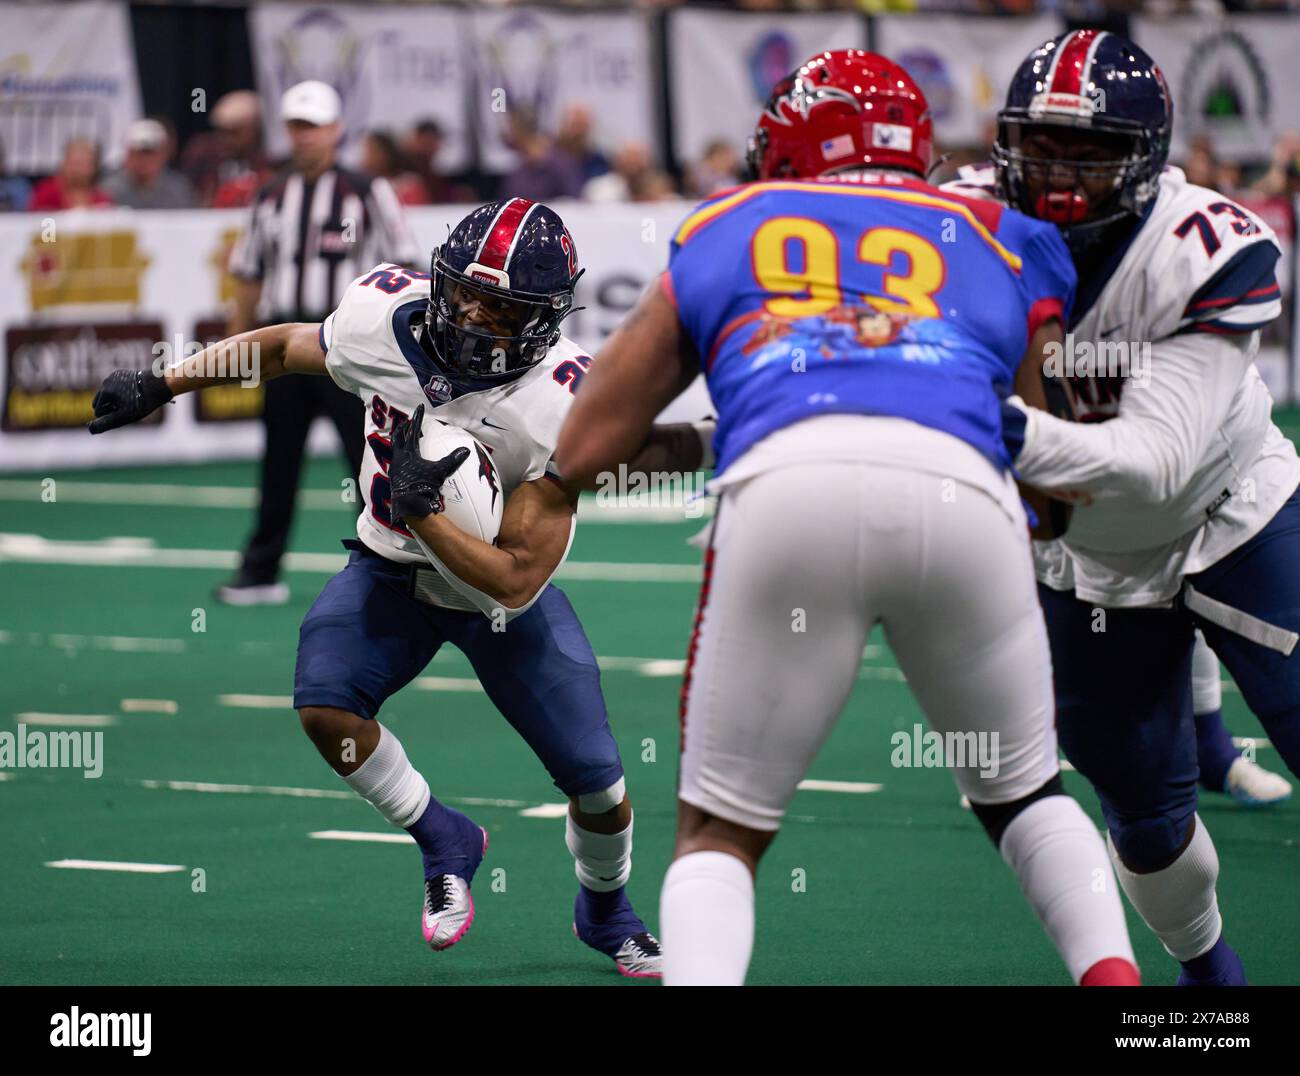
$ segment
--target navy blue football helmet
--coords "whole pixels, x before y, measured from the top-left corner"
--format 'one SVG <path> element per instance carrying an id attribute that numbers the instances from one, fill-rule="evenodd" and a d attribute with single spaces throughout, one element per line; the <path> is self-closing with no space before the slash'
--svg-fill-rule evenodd
<path id="1" fill-rule="evenodd" d="M 1040 45 L 1019 67 L 1009 87 L 1005 107 L 998 113 L 998 133 L 993 155 L 1002 196 L 1008 204 L 1029 215 L 1057 223 L 1073 251 L 1084 250 L 1120 221 L 1141 218 L 1157 194 L 1159 176 L 1168 158 L 1174 107 L 1163 73 L 1145 52 L 1124 38 L 1105 31 L 1077 29 Z M 1057 147 L 1044 153 L 1043 145 Z"/>
<path id="2" fill-rule="evenodd" d="M 558 214 L 546 206 L 520 197 L 482 205 L 464 218 L 432 256 L 430 299 L 424 323 L 436 359 L 451 380 L 480 386 L 513 380 L 541 361 L 560 336 L 560 323 L 573 310 L 574 290 L 580 276 L 575 243 Z"/>

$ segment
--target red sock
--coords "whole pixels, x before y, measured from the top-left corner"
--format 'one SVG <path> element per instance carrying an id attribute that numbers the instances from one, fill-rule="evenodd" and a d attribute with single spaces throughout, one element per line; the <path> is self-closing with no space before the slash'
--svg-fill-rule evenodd
<path id="1" fill-rule="evenodd" d="M 1124 958 L 1113 957 L 1101 960 L 1090 967 L 1081 978 L 1080 985 L 1086 987 L 1123 986 L 1141 986 L 1140 974 L 1137 967 Z"/>

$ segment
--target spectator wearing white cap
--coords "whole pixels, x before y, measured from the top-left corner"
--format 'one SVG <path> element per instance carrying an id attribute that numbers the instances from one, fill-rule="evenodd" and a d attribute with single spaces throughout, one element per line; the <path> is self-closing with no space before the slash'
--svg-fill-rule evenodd
<path id="1" fill-rule="evenodd" d="M 122 167 L 104 180 L 103 189 L 116 204 L 137 209 L 182 209 L 194 207 L 196 200 L 192 186 L 183 175 L 167 167 L 168 149 L 168 133 L 162 123 L 152 119 L 141 119 L 128 126 L 125 140 L 126 152 Z"/>
<path id="2" fill-rule="evenodd" d="M 331 314 L 345 286 L 381 261 L 411 266 L 425 262 L 389 181 L 338 166 L 334 156 L 342 131 L 342 105 L 336 90 L 321 81 L 307 81 L 291 87 L 282 97 L 280 114 L 291 143 L 291 162 L 255 195 L 249 225 L 232 250 L 229 268 L 238 281 L 234 314 L 227 329 L 230 336 L 264 325 L 289 322 L 322 322 Z M 358 475 L 365 446 L 362 402 L 326 378 L 291 374 L 266 382 L 264 416 L 266 438 L 261 469 L 261 495 L 254 530 L 246 545 L 236 578 L 217 589 L 217 599 L 230 604 L 281 604 L 289 599 L 288 587 L 279 578 L 280 564 L 290 532 L 307 434 L 316 416 L 328 417 L 338 433 L 354 480 Z"/>

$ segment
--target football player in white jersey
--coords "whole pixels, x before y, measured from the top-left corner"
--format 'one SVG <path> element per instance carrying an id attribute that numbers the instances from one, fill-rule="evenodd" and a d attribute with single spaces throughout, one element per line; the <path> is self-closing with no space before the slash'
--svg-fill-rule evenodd
<path id="1" fill-rule="evenodd" d="M 1237 747 L 1223 720 L 1221 709 L 1222 695 L 1219 662 L 1203 635 L 1196 630 L 1192 667 L 1192 692 L 1200 787 L 1209 791 L 1226 794 L 1245 807 L 1272 807 L 1289 800 L 1293 788 L 1286 779 L 1267 769 Z M 990 163 L 963 166 L 954 181 L 943 184 L 943 188 L 965 196 L 1001 201 L 996 168 Z M 1083 397 L 1091 399 L 1102 389 L 1089 383 L 1089 377 L 1084 375 L 1077 378 Z M 1079 411 L 1083 421 L 1103 421 L 1105 413 L 1085 408 Z M 1111 352 L 1094 353 L 1094 359 L 1116 353 L 1115 348 L 1120 339 L 1091 342 L 1111 348 Z M 1068 412 L 1073 418 L 1076 410 L 1070 405 Z M 1177 169 L 1168 169 L 1171 181 Z M 1081 340 L 1076 328 L 1074 340 Z M 1106 335 L 1118 337 L 1116 332 Z"/>
<path id="2" fill-rule="evenodd" d="M 1215 890 L 1219 859 L 1196 809 L 1198 766 L 1191 683 L 1194 632 L 1198 627 L 1229 670 L 1291 771 L 1300 770 L 1300 572 L 1300 465 L 1294 447 L 1271 421 L 1271 398 L 1253 364 L 1261 327 L 1281 312 L 1274 267 L 1281 251 L 1271 231 L 1241 206 L 1165 167 L 1172 125 L 1172 102 L 1162 73 L 1142 50 L 1114 34 L 1088 29 L 1067 33 L 1034 51 L 1018 69 L 1001 112 L 994 158 L 999 192 L 1007 204 L 1060 226 L 1079 273 L 1079 292 L 1064 345 L 1044 373 L 1065 387 L 1060 417 L 1009 402 L 1004 422 L 1021 479 L 1074 504 L 1069 532 L 1059 541 L 1035 543 L 1036 566 L 1053 655 L 1059 735 L 1066 754 L 1100 794 L 1117 872 L 1133 904 L 1181 966 L 1180 985 L 1233 985 L 1246 982 L 1241 962 L 1225 941 Z"/>
<path id="3" fill-rule="evenodd" d="M 475 917 L 469 884 L 486 851 L 487 833 L 463 814 L 438 802 L 394 735 L 376 719 L 383 702 L 417 676 L 445 641 L 466 653 L 491 700 L 534 751 L 570 801 L 566 835 L 580 884 L 572 918 L 575 934 L 630 976 L 659 976 L 662 952 L 624 893 L 631 868 L 632 814 L 617 746 L 610 731 L 594 653 L 566 596 L 549 582 L 571 544 L 578 491 L 560 477 L 550 459 L 559 428 L 590 358 L 559 333 L 581 274 L 572 238 L 554 210 L 517 197 L 481 207 L 467 216 L 434 253 L 431 276 L 384 264 L 350 283 L 337 309 L 322 324 L 272 325 L 216 344 L 182 366 L 162 372 L 115 370 L 95 398 L 92 434 L 137 421 L 179 393 L 233 380 L 219 360 L 227 348 L 257 346 L 263 380 L 287 372 L 326 373 L 368 405 L 362 512 L 346 568 L 328 583 L 302 624 L 293 698 L 304 729 L 333 770 L 392 823 L 411 833 L 423 854 L 425 883 L 421 931 L 433 950 L 446 949 L 464 937 Z M 438 519 L 439 486 L 465 462 L 465 448 L 434 462 L 418 457 L 420 420 L 426 407 L 437 418 L 472 433 L 491 454 L 468 464 L 483 482 L 498 483 L 505 510 L 495 545 L 473 538 Z M 636 465 L 647 469 L 692 470 L 704 463 L 711 430 L 685 425 L 657 427 L 656 442 Z M 435 570 L 414 537 L 417 533 L 438 561 Z"/>

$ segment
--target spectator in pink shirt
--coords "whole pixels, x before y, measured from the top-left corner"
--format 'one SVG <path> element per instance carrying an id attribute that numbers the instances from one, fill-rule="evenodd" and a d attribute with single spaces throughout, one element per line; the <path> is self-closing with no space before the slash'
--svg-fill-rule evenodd
<path id="1" fill-rule="evenodd" d="M 99 151 L 97 145 L 89 139 L 75 138 L 66 143 L 62 162 L 57 173 L 36 183 L 27 209 L 34 211 L 55 211 L 83 207 L 96 207 L 112 205 L 112 200 L 96 183 L 99 171 Z"/>

